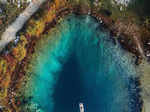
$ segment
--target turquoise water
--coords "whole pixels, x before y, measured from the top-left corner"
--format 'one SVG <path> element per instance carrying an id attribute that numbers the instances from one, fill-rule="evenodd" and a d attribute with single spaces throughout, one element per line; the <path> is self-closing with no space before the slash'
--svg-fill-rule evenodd
<path id="1" fill-rule="evenodd" d="M 121 49 L 120 44 L 114 44 L 108 30 L 107 32 L 94 18 L 87 16 L 79 16 L 71 15 L 67 17 L 57 26 L 58 32 L 53 34 L 52 38 L 48 39 L 43 46 L 37 48 L 37 56 L 34 60 L 33 65 L 32 75 L 27 87 L 27 92 L 28 96 L 32 96 L 31 103 L 33 108 L 38 110 L 41 112 L 79 112 L 79 103 L 83 101 L 85 108 L 85 112 L 140 112 L 139 105 L 137 83 L 134 79 L 136 72 L 132 61 L 125 51 Z M 60 32 L 60 34 L 57 33 Z"/>

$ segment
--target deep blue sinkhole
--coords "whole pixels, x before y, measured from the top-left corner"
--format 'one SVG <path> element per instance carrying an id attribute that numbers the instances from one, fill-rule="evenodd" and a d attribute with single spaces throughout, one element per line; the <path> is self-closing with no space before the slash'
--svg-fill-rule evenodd
<path id="1" fill-rule="evenodd" d="M 54 39 L 49 39 L 44 46 L 37 49 L 37 56 L 34 60 L 34 68 L 32 72 L 34 74 L 31 81 L 31 88 L 26 89 L 32 89 L 32 95 L 33 97 L 32 102 L 38 105 L 41 110 L 45 112 L 79 112 L 79 104 L 80 102 L 84 103 L 85 108 L 85 112 L 140 112 L 140 102 L 139 87 L 138 82 L 136 76 L 136 71 L 130 56 L 123 50 L 121 48 L 119 44 L 114 44 L 111 36 L 107 30 L 102 27 L 96 20 L 89 16 L 80 16 L 72 15 L 65 18 L 57 27 L 58 31 L 60 31 L 60 35 L 56 34 L 52 34 Z"/>

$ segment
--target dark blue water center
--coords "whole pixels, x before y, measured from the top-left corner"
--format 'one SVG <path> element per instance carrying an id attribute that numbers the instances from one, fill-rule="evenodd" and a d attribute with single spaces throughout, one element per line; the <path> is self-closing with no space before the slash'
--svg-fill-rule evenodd
<path id="1" fill-rule="evenodd" d="M 87 16 L 78 16 L 72 15 L 68 17 L 57 26 L 58 31 L 60 31 L 60 35 L 53 35 L 54 41 L 53 39 L 49 39 L 46 44 L 37 51 L 38 53 L 36 60 L 34 60 L 35 66 L 34 64 L 32 83 L 33 98 L 32 102 L 38 104 L 41 110 L 45 112 L 79 112 L 79 104 L 80 102 L 84 103 L 85 108 L 85 112 L 140 112 L 137 91 L 137 86 L 134 80 L 136 73 L 132 62 L 130 58 L 127 54 L 118 44 L 114 44 L 108 30 L 107 32 L 96 20 L 91 17 Z M 132 77 L 132 81 L 130 80 Z"/>

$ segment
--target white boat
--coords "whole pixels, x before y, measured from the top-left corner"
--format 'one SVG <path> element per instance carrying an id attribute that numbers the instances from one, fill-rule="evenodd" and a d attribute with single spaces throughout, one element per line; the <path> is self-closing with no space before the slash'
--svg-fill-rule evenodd
<path id="1" fill-rule="evenodd" d="M 79 103 L 80 112 L 84 112 L 84 107 L 83 103 Z"/>

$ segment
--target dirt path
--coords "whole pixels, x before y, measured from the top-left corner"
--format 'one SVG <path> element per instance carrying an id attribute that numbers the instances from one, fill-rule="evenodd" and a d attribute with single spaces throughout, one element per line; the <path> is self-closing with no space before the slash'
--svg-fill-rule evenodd
<path id="1" fill-rule="evenodd" d="M 13 23 L 9 26 L 8 27 L 2 35 L 0 42 L 0 51 L 11 41 L 16 39 L 16 33 L 22 28 L 25 23 L 37 10 L 41 4 L 45 1 L 47 0 L 32 0 L 32 1 L 29 5 L 17 18 Z"/>

